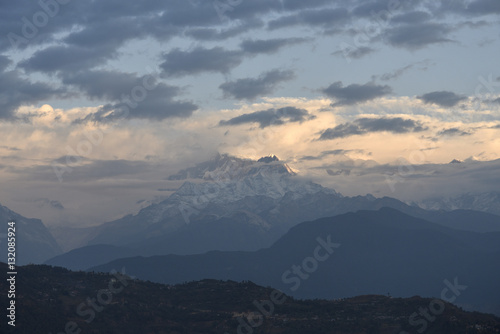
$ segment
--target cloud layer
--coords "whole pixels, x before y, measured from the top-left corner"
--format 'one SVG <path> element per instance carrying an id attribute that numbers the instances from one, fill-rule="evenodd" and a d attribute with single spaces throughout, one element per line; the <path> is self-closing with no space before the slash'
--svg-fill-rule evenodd
<path id="1" fill-rule="evenodd" d="M 328 140 L 347 137 L 355 135 L 361 135 L 373 132 L 389 132 L 397 134 L 412 132 L 421 132 L 427 129 L 421 122 L 408 119 L 404 119 L 400 117 L 388 118 L 382 117 L 384 118 L 361 118 L 357 119 L 351 123 L 344 123 L 328 129 L 322 132 L 318 140 Z"/>

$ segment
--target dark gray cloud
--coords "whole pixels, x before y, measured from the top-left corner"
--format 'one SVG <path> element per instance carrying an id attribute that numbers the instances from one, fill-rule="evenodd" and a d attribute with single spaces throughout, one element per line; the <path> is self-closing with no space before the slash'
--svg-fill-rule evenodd
<path id="1" fill-rule="evenodd" d="M 390 118 L 383 117 L 381 118 L 361 118 L 356 120 L 351 123 L 344 123 L 328 129 L 322 132 L 318 140 L 328 140 L 348 137 L 354 135 L 361 135 L 373 132 L 388 132 L 400 134 L 401 133 L 420 132 L 428 129 L 421 122 L 408 119 L 404 119 L 400 117 Z"/>
<path id="2" fill-rule="evenodd" d="M 305 156 L 300 158 L 300 160 L 308 161 L 319 160 L 320 160 L 328 156 L 340 156 L 338 155 L 344 156 L 350 153 L 366 153 L 364 152 L 366 151 L 357 149 L 353 150 L 349 149 L 350 150 L 342 149 L 336 149 L 334 150 L 322 151 L 320 155 L 316 156 Z"/>
<path id="3" fill-rule="evenodd" d="M 387 1 L 380 1 L 359 1 L 357 6 L 352 10 L 353 15 L 364 18 L 368 17 L 373 19 L 376 13 L 384 13 L 388 12 L 389 5 Z M 382 18 L 386 18 L 385 14 Z"/>
<path id="4" fill-rule="evenodd" d="M 99 48 L 95 48 L 75 46 L 52 46 L 35 52 L 32 57 L 20 63 L 19 66 L 30 73 L 35 71 L 48 73 L 61 72 L 73 72 L 81 70 L 87 70 L 105 63 L 117 55 L 115 49 L 111 47 L 105 46 Z"/>
<path id="5" fill-rule="evenodd" d="M 350 14 L 348 10 L 344 8 L 326 8 L 324 9 L 304 10 L 294 14 L 283 16 L 268 23 L 268 28 L 272 30 L 298 25 L 302 25 L 316 27 L 330 28 L 342 26 L 349 22 L 350 18 Z"/>
<path id="6" fill-rule="evenodd" d="M 414 11 L 406 13 L 397 15 L 393 17 L 389 20 L 393 23 L 399 24 L 403 23 L 404 24 L 416 24 L 425 22 L 430 20 L 432 17 L 428 12 L 420 11 Z"/>
<path id="7" fill-rule="evenodd" d="M 131 39 L 143 38 L 151 34 L 149 28 L 149 24 L 140 14 L 132 17 L 130 15 L 125 17 L 116 17 L 108 18 L 104 20 L 96 21 L 88 25 L 82 30 L 71 33 L 62 40 L 67 44 L 77 46 L 84 48 L 105 48 L 115 50 L 122 46 L 127 41 Z M 169 32 L 165 31 L 162 39 L 166 40 L 170 38 L 180 30 L 171 28 Z"/>
<path id="8" fill-rule="evenodd" d="M 474 14 L 485 15 L 491 14 L 500 13 L 500 2 L 495 0 L 478 0 L 471 2 L 467 7 L 467 11 L 470 13 Z"/>
<path id="9" fill-rule="evenodd" d="M 358 84 L 352 84 L 344 87 L 341 81 L 332 84 L 328 87 L 322 90 L 326 95 L 337 100 L 332 106 L 352 105 L 372 100 L 374 99 L 391 93 L 392 91 L 391 87 L 384 85 L 377 85 L 373 83 L 367 83 L 362 85 Z"/>
<path id="10" fill-rule="evenodd" d="M 384 36 L 392 46 L 404 48 L 412 50 L 423 48 L 429 45 L 438 43 L 453 42 L 447 36 L 451 29 L 449 26 L 439 23 L 431 23 L 427 22 L 418 24 L 398 26 L 390 28 L 385 31 Z"/>
<path id="11" fill-rule="evenodd" d="M 332 55 L 339 55 L 349 59 L 358 59 L 363 57 L 376 51 L 376 50 L 370 47 L 364 46 L 357 47 L 347 44 L 338 51 L 332 53 Z"/>
<path id="12" fill-rule="evenodd" d="M 261 129 L 269 126 L 295 122 L 302 122 L 316 118 L 306 110 L 293 107 L 285 107 L 277 109 L 274 108 L 241 115 L 228 120 L 223 120 L 219 122 L 219 126 L 229 126 L 253 123 L 258 123 Z"/>
<path id="13" fill-rule="evenodd" d="M 184 35 L 192 38 L 199 41 L 223 41 L 229 38 L 235 37 L 243 33 L 247 33 L 253 29 L 260 28 L 264 26 L 264 22 L 260 19 L 250 19 L 242 22 L 238 25 L 222 29 L 220 28 L 202 27 L 188 28 L 184 33 Z"/>
<path id="14" fill-rule="evenodd" d="M 309 9 L 317 7 L 321 7 L 325 5 L 331 4 L 331 0 L 311 0 L 307 1 L 297 0 L 279 0 L 282 1 L 283 6 L 283 10 L 284 9 L 288 11 L 294 11 L 306 9 Z"/>
<path id="15" fill-rule="evenodd" d="M 467 97 L 465 96 L 458 95 L 452 92 L 446 91 L 435 91 L 437 92 L 432 92 L 416 97 L 419 99 L 428 104 L 435 104 L 444 107 L 451 107 L 455 106 L 462 101 L 467 100 Z"/>
<path id="16" fill-rule="evenodd" d="M 217 23 L 225 22 L 233 20 L 249 20 L 261 17 L 266 14 L 279 12 L 283 10 L 280 1 L 258 0 L 254 0 L 252 1 L 233 1 L 223 2 L 201 1 L 207 3 L 210 7 L 209 14 L 215 16 Z M 197 22 L 191 22 L 190 25 L 195 25 Z"/>
<path id="17" fill-rule="evenodd" d="M 272 93 L 279 83 L 293 79 L 295 76 L 293 71 L 289 70 L 279 70 L 275 70 L 269 71 L 262 74 L 257 78 L 249 78 L 239 79 L 233 82 L 227 82 L 220 85 L 219 87 L 224 93 L 224 97 L 231 97 L 239 100 L 244 99 L 253 99 L 260 96 Z"/>
<path id="18" fill-rule="evenodd" d="M 112 104 L 107 104 L 100 108 L 96 113 L 90 114 L 83 119 L 79 119 L 74 123 L 97 122 L 110 122 L 125 119 L 137 119 L 162 120 L 168 118 L 176 117 L 183 118 L 191 116 L 194 111 L 198 109 L 197 105 L 189 101 L 179 101 L 175 100 L 170 96 L 179 89 L 178 88 L 161 84 L 155 90 L 151 91 L 143 101 L 130 104 L 126 102 L 120 102 Z"/>
<path id="19" fill-rule="evenodd" d="M 387 81 L 398 78 L 399 77 L 407 71 L 413 68 L 413 64 L 412 64 L 405 66 L 394 71 L 390 73 L 386 73 L 380 76 L 380 79 L 384 81 Z"/>
<path id="20" fill-rule="evenodd" d="M 383 81 L 387 81 L 398 78 L 408 71 L 412 69 L 416 68 L 420 70 L 427 70 L 430 63 L 429 60 L 425 60 L 423 61 L 422 61 L 407 65 L 403 67 L 397 69 L 391 72 L 378 76 L 372 76 L 372 80 L 379 79 Z"/>
<path id="21" fill-rule="evenodd" d="M 104 100 L 114 102 L 104 106 L 97 112 L 77 121 L 76 123 L 90 121 L 102 122 L 118 119 L 130 119 L 134 118 L 160 120 L 170 117 L 188 117 L 199 107 L 188 101 L 178 101 L 174 99 L 182 93 L 180 88 L 162 83 L 157 81 L 156 77 L 150 75 L 138 76 L 134 74 L 111 71 L 89 71 L 72 74 L 60 75 L 64 84 L 76 87 L 92 99 Z"/>
<path id="22" fill-rule="evenodd" d="M 0 55 L 0 72 L 2 72 L 12 63 L 10 59 L 6 56 L 2 55 Z"/>
<path id="23" fill-rule="evenodd" d="M 64 73 L 59 76 L 64 84 L 76 87 L 92 99 L 101 99 L 115 101 L 120 99 L 130 93 L 134 87 L 156 87 L 158 83 L 157 78 L 152 75 L 137 76 L 136 74 L 115 71 L 103 70 L 95 70 L 93 71 L 85 71 L 74 73 Z M 171 97 L 175 95 L 173 91 L 166 96 Z"/>
<path id="24" fill-rule="evenodd" d="M 72 26 L 79 24 L 83 24 L 82 9 L 85 5 L 77 1 L 70 4 L 60 6 L 56 15 L 48 16 L 38 1 L 18 0 L 20 1 L 2 1 L 0 15 L 0 31 L 2 31 L 2 38 L 0 38 L 0 51 L 4 51 L 12 49 L 23 49 L 28 46 L 37 46 L 54 41 L 54 34 L 63 31 L 70 31 Z M 37 26 L 33 24 L 35 16 L 40 23 Z"/>
<path id="25" fill-rule="evenodd" d="M 53 87 L 48 84 L 40 82 L 32 82 L 22 77 L 18 71 L 0 72 L 0 119 L 16 119 L 15 112 L 20 106 L 35 104 L 46 99 L 54 97 L 64 98 L 66 95 L 66 90 L 61 88 Z"/>
<path id="26" fill-rule="evenodd" d="M 258 40 L 244 40 L 240 45 L 243 51 L 248 53 L 255 54 L 265 53 L 266 54 L 270 54 L 278 52 L 281 48 L 292 45 L 305 42 L 307 40 L 303 38 L 276 38 L 278 39 Z"/>
<path id="27" fill-rule="evenodd" d="M 199 74 L 205 72 L 212 72 L 227 73 L 233 68 L 239 65 L 243 60 L 243 53 L 240 51 L 234 51 L 226 50 L 221 47 L 216 47 L 209 49 L 202 47 L 198 47 L 190 51 L 183 51 L 179 49 L 175 49 L 163 55 L 164 61 L 160 66 L 166 75 L 176 77 Z"/>
<path id="28" fill-rule="evenodd" d="M 444 129 L 437 134 L 440 136 L 465 136 L 470 135 L 473 133 L 466 131 L 462 130 L 458 128 L 447 128 L 449 129 Z"/>

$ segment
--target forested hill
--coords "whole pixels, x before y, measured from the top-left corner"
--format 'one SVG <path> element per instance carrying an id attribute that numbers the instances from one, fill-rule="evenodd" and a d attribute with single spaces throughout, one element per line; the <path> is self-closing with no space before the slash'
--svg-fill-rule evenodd
<path id="1" fill-rule="evenodd" d="M 425 327 L 425 333 L 500 333 L 500 318 L 485 314 L 466 312 L 448 303 L 418 297 L 408 298 L 395 298 L 373 295 L 332 301 L 318 300 L 295 300 L 275 290 L 258 286 L 250 282 L 242 282 L 206 280 L 176 285 L 166 285 L 136 280 L 120 273 L 108 274 L 73 272 L 60 268 L 41 265 L 32 265 L 18 268 L 16 291 L 16 329 L 10 327 L 1 333 L 81 333 L 106 333 L 166 333 L 170 334 L 213 333 L 322 333 L 399 333 L 404 330 L 412 334 Z M 0 284 L 2 291 L 8 291 L 7 280 L 2 280 Z M 1 293 L 2 305 L 7 305 L 6 294 Z M 0 270 L 7 272 L 6 264 L 1 263 Z M 5 319 L 1 327 L 7 326 Z"/>

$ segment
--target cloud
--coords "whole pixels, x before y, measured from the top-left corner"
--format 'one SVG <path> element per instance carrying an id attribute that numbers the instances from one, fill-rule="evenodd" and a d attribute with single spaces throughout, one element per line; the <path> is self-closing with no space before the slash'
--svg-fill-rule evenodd
<path id="1" fill-rule="evenodd" d="M 446 91 L 436 91 L 432 92 L 416 97 L 421 100 L 427 104 L 434 104 L 438 105 L 442 107 L 452 107 L 456 105 L 462 101 L 467 100 L 467 97 L 458 95 L 452 92 Z"/>
<path id="2" fill-rule="evenodd" d="M 295 11 L 299 10 L 315 8 L 316 7 L 320 7 L 331 3 L 331 1 L 329 0 L 312 0 L 308 1 L 296 0 L 282 0 L 283 6 L 284 9 L 290 11 Z"/>
<path id="3" fill-rule="evenodd" d="M 16 147 L 12 147 L 4 145 L 0 145 L 0 149 L 4 149 L 10 151 L 20 151 L 20 149 Z"/>
<path id="4" fill-rule="evenodd" d="M 95 113 L 89 114 L 84 118 L 76 120 L 74 123 L 99 122 L 109 122 L 124 119 L 146 119 L 159 121 L 171 117 L 184 118 L 191 116 L 194 111 L 198 109 L 197 105 L 189 101 L 177 101 L 172 98 L 173 93 L 178 91 L 177 87 L 170 86 L 163 84 L 159 84 L 155 89 L 148 93 L 147 97 L 143 101 L 135 103 L 129 104 L 129 102 L 120 102 L 111 104 L 107 104 L 102 107 Z"/>
<path id="5" fill-rule="evenodd" d="M 444 129 L 437 134 L 440 136 L 467 136 L 472 134 L 472 133 L 462 130 L 458 128 L 447 128 L 449 129 Z"/>
<path id="6" fill-rule="evenodd" d="M 0 73 L 0 119 L 14 119 L 15 117 L 14 113 L 19 107 L 36 103 L 52 97 L 64 97 L 66 93 L 65 89 L 59 88 L 55 88 L 45 83 L 37 82 L 32 82 L 27 79 L 22 78 L 18 71 L 8 71 Z"/>
<path id="7" fill-rule="evenodd" d="M 332 55 L 341 55 L 346 58 L 351 59 L 358 59 L 363 57 L 376 51 L 376 50 L 370 47 L 364 46 L 356 47 L 348 45 L 344 45 L 346 46 L 337 51 L 332 53 Z"/>
<path id="8" fill-rule="evenodd" d="M 343 88 L 343 83 L 339 81 L 332 84 L 322 91 L 328 96 L 334 98 L 337 100 L 332 106 L 352 105 L 372 100 L 374 99 L 391 93 L 392 91 L 391 87 L 384 85 L 377 85 L 373 83 L 367 83 L 362 85 L 358 84 L 352 84 Z"/>
<path id="9" fill-rule="evenodd" d="M 52 46 L 35 52 L 32 57 L 24 61 L 20 62 L 19 67 L 29 72 L 42 72 L 46 73 L 65 72 L 75 72 L 81 70 L 87 70 L 105 63 L 117 55 L 115 48 L 106 45 L 101 47 L 84 47 L 71 45 L 73 46 Z"/>
<path id="10" fill-rule="evenodd" d="M 4 55 L 0 55 L 0 72 L 2 72 L 12 63 L 10 59 L 6 56 Z"/>
<path id="11" fill-rule="evenodd" d="M 355 135 L 361 135 L 373 132 L 388 132 L 400 134 L 401 133 L 420 132 L 428 129 L 421 122 L 410 119 L 404 119 L 400 117 L 390 118 L 383 117 L 381 118 L 360 118 L 350 123 L 344 123 L 336 126 L 336 127 L 327 129 L 322 132 L 318 140 L 328 140 L 347 137 Z"/>
<path id="12" fill-rule="evenodd" d="M 327 156 L 344 156 L 348 154 L 349 153 L 365 153 L 365 151 L 363 150 L 357 149 L 353 150 L 351 149 L 347 150 L 343 149 L 334 149 L 336 150 L 332 150 L 322 151 L 320 155 L 314 156 L 304 156 L 300 158 L 300 160 L 305 161 L 309 161 L 320 160 L 326 157 Z"/>
<path id="13" fill-rule="evenodd" d="M 414 11 L 406 13 L 397 15 L 393 17 L 389 20 L 393 23 L 400 24 L 417 24 L 425 22 L 430 20 L 432 17 L 428 12 L 420 11 Z"/>
<path id="14" fill-rule="evenodd" d="M 111 121 L 122 118 L 127 119 L 137 118 L 144 119 L 160 120 L 170 117 L 188 117 L 199 107 L 191 102 L 173 100 L 182 92 L 180 88 L 163 83 L 158 81 L 156 75 L 147 75 L 139 76 L 135 74 L 115 71 L 95 70 L 97 71 L 80 72 L 73 74 L 62 74 L 61 77 L 64 84 L 73 86 L 86 94 L 89 98 L 114 102 L 105 105 L 98 111 L 82 119 L 78 119 L 76 123 L 92 121 L 97 122 Z"/>
<path id="15" fill-rule="evenodd" d="M 115 50 L 124 44 L 128 40 L 143 37 L 148 35 L 148 31 L 144 29 L 144 19 L 140 14 L 133 17 L 112 17 L 105 20 L 95 21 L 85 26 L 84 29 L 71 33 L 66 37 L 64 38 L 64 42 L 69 45 L 88 48 L 110 48 Z"/>
<path id="16" fill-rule="evenodd" d="M 239 100 L 244 99 L 248 99 L 250 100 L 260 96 L 272 93 L 276 88 L 279 83 L 293 79 L 295 76 L 293 71 L 289 70 L 279 70 L 275 70 L 269 71 L 262 74 L 257 78 L 249 78 L 239 79 L 233 82 L 227 82 L 220 85 L 219 87 L 224 93 L 224 97 L 232 97 Z"/>
<path id="17" fill-rule="evenodd" d="M 240 51 L 230 51 L 220 47 L 215 47 L 208 49 L 200 46 L 190 51 L 183 51 L 177 48 L 163 55 L 164 62 L 160 64 L 160 66 L 166 75 L 176 77 L 199 74 L 205 72 L 212 72 L 227 73 L 233 68 L 241 64 L 243 60 L 243 53 Z"/>
<path id="18" fill-rule="evenodd" d="M 158 84 L 156 75 L 150 75 L 138 76 L 133 73 L 129 73 L 110 70 L 95 70 L 75 73 L 64 73 L 60 75 L 63 84 L 73 86 L 84 92 L 90 99 L 101 99 L 115 101 L 122 99 L 122 97 L 130 93 L 134 87 L 150 86 L 154 87 Z M 174 95 L 172 91 L 168 96 Z"/>
<path id="19" fill-rule="evenodd" d="M 378 78 L 383 81 L 387 81 L 398 78 L 406 72 L 414 68 L 419 65 L 420 65 L 420 70 L 426 70 L 428 65 L 429 65 L 429 60 L 425 60 L 423 61 L 422 61 L 407 65 L 403 67 L 397 69 L 391 72 L 378 76 L 372 76 L 372 80 L 378 79 Z"/>
<path id="20" fill-rule="evenodd" d="M 284 47 L 308 41 L 303 38 L 276 38 L 278 39 L 258 40 L 254 40 L 248 39 L 243 41 L 240 45 L 242 50 L 245 52 L 253 54 L 258 54 L 262 53 L 269 54 L 275 53 Z"/>
<path id="21" fill-rule="evenodd" d="M 201 27 L 189 28 L 185 30 L 184 35 L 200 41 L 222 41 L 227 39 L 232 38 L 256 28 L 261 28 L 264 24 L 261 19 L 249 19 L 238 24 L 238 25 L 225 28 L 219 28 Z"/>
<path id="22" fill-rule="evenodd" d="M 418 24 L 406 25 L 394 27 L 387 29 L 384 34 L 389 44 L 396 47 L 406 48 L 411 50 L 420 49 L 432 44 L 449 42 L 453 41 L 446 37 L 451 30 L 451 28 L 444 24 L 438 23 L 420 23 Z"/>
<path id="23" fill-rule="evenodd" d="M 322 8 L 324 9 L 304 10 L 287 16 L 283 16 L 268 23 L 268 29 L 273 30 L 292 26 L 301 25 L 316 27 L 331 28 L 341 26 L 350 21 L 350 15 L 348 10 L 344 8 Z"/>
<path id="24" fill-rule="evenodd" d="M 274 125 L 281 125 L 287 123 L 297 122 L 301 123 L 307 120 L 315 119 L 315 115 L 310 115 L 307 110 L 293 107 L 283 107 L 285 108 L 273 109 L 275 108 L 241 115 L 226 121 L 223 120 L 219 122 L 220 127 L 228 125 L 231 126 L 252 123 L 258 123 L 261 129 Z"/>
<path id="25" fill-rule="evenodd" d="M 500 4 L 498 1 L 494 0 L 478 0 L 471 2 L 467 7 L 467 11 L 474 14 L 487 15 L 489 14 L 500 13 Z"/>
<path id="26" fill-rule="evenodd" d="M 146 161 L 135 161 L 122 159 L 110 160 L 94 160 L 86 159 L 86 163 L 71 165 L 71 172 L 64 173 L 64 182 L 73 182 L 91 180 L 99 180 L 127 176 L 136 175 L 152 171 L 155 167 L 155 165 Z M 51 165 L 48 166 L 36 166 L 32 167 L 33 176 L 33 180 L 52 179 L 58 180 Z M 66 157 L 61 157 L 57 161 L 66 161 Z"/>

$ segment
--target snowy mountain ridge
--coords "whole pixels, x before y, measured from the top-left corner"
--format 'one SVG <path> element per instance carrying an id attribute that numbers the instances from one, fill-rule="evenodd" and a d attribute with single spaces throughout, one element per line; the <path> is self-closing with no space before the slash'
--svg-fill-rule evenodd
<path id="1" fill-rule="evenodd" d="M 493 214 L 500 215 L 500 192 L 487 192 L 483 193 L 467 193 L 452 197 L 444 197 L 427 199 L 416 202 L 412 202 L 411 205 L 418 206 L 427 210 L 440 210 L 449 211 L 459 209 L 464 209 L 488 212 Z"/>

